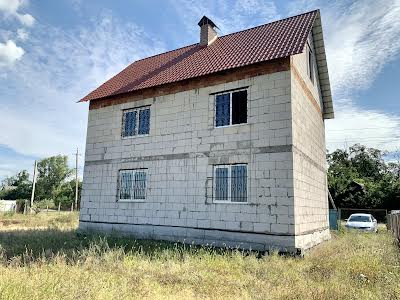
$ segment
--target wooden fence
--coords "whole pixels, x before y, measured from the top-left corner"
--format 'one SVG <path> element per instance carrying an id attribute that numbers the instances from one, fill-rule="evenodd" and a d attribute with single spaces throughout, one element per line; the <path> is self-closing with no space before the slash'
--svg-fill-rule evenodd
<path id="1" fill-rule="evenodd" d="M 388 214 L 388 220 L 387 218 L 388 223 L 387 224 L 388 228 L 394 235 L 398 243 L 399 242 L 400 244 L 400 213 L 390 213 L 392 214 Z"/>

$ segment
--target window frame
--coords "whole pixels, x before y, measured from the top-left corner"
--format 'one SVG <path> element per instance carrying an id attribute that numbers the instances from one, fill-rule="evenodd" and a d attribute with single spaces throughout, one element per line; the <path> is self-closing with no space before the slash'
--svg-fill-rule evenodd
<path id="1" fill-rule="evenodd" d="M 145 202 L 147 198 L 147 192 L 148 172 L 148 168 L 137 168 L 135 169 L 122 169 L 118 170 L 118 174 L 117 185 L 118 183 L 117 190 L 117 202 Z M 129 198 L 131 199 L 120 198 L 121 196 L 121 178 L 122 178 L 121 174 L 123 173 L 127 173 L 128 172 L 132 172 L 132 176 L 134 177 L 137 172 L 145 172 L 145 179 L 144 194 L 144 198 Z M 134 189 L 133 187 L 132 192 Z"/>
<path id="2" fill-rule="evenodd" d="M 248 165 L 247 163 L 236 163 L 234 164 L 221 164 L 213 165 L 213 198 L 212 196 L 213 203 L 220 204 L 241 204 L 241 205 L 249 203 L 249 199 L 248 195 L 249 191 L 248 186 L 249 186 Z M 231 198 L 232 193 L 231 184 L 232 179 L 231 175 L 233 166 L 246 166 L 246 201 L 242 202 L 236 201 L 232 201 L 232 196 Z M 226 200 L 216 200 L 216 176 L 216 169 L 218 169 L 219 168 L 228 168 L 228 199 Z"/>
<path id="3" fill-rule="evenodd" d="M 242 87 L 244 88 L 239 88 L 234 90 L 222 91 L 214 94 L 214 128 L 224 128 L 228 127 L 244 125 L 244 124 L 248 124 L 248 108 L 249 98 L 248 100 L 249 92 L 249 88 L 247 87 Z M 232 94 L 237 92 L 241 92 L 242 91 L 246 91 L 246 110 L 247 108 L 246 115 L 246 122 L 242 123 L 232 124 L 232 120 L 233 116 L 232 112 L 233 106 L 233 98 Z M 229 124 L 225 125 L 217 126 L 217 117 L 216 119 L 217 113 L 216 115 L 217 107 L 217 96 L 221 95 L 225 95 L 223 94 L 229 94 L 230 112 L 229 120 Z"/>
<path id="4" fill-rule="evenodd" d="M 122 120 L 121 135 L 122 139 L 126 139 L 140 137 L 148 136 L 150 135 L 150 131 L 151 121 L 150 123 L 151 117 L 151 105 L 145 105 L 147 106 L 143 106 L 132 108 L 122 110 Z M 136 112 L 136 116 L 135 133 L 132 135 L 124 135 L 125 131 L 125 121 L 126 119 L 125 114 L 130 112 Z M 139 134 L 140 114 L 141 110 L 142 111 L 149 109 L 149 133 L 141 134 Z"/>

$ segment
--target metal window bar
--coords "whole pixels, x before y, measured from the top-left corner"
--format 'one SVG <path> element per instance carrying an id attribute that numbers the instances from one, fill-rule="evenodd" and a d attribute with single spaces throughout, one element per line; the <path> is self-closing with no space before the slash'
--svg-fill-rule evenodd
<path id="1" fill-rule="evenodd" d="M 142 171 L 139 171 L 135 172 L 135 177 L 133 189 L 134 191 L 134 199 L 145 199 L 146 183 L 146 173 Z"/>
<path id="2" fill-rule="evenodd" d="M 247 202 L 247 165 L 241 165 L 218 165 L 214 167 L 214 172 L 213 189 L 213 201 L 239 202 Z"/>
<path id="3" fill-rule="evenodd" d="M 146 172 L 142 170 L 121 170 L 119 178 L 120 178 L 119 183 L 119 200 L 136 200 L 145 199 L 146 195 Z"/>
<path id="4" fill-rule="evenodd" d="M 230 97 L 230 93 L 226 93 L 226 94 L 217 95 L 215 103 L 216 107 L 215 112 L 216 110 L 216 114 L 215 121 L 216 127 L 225 126 L 230 124 L 231 112 Z"/>
<path id="5" fill-rule="evenodd" d="M 136 134 L 136 126 L 137 112 L 135 111 L 126 111 L 125 113 L 124 111 L 123 124 L 123 128 L 124 128 L 123 132 L 123 136 L 125 137 L 132 136 Z"/>
<path id="6" fill-rule="evenodd" d="M 233 165 L 231 168 L 231 201 L 234 202 L 247 202 L 247 167 L 243 165 Z"/>
<path id="7" fill-rule="evenodd" d="M 131 190 L 133 173 L 130 171 L 120 171 L 120 192 L 119 199 L 128 200 L 130 200 L 132 197 Z"/>
<path id="8" fill-rule="evenodd" d="M 139 119 L 138 134 L 149 134 L 150 124 L 150 109 L 148 108 L 139 111 Z"/>
<path id="9" fill-rule="evenodd" d="M 150 107 L 142 107 L 123 111 L 122 130 L 122 137 L 128 137 L 138 135 L 149 134 L 150 126 Z"/>

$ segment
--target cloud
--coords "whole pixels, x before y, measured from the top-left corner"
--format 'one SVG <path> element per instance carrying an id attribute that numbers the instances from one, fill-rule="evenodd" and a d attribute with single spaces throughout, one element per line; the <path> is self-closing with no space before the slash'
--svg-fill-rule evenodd
<path id="1" fill-rule="evenodd" d="M 23 25 L 31 27 L 35 22 L 35 21 L 34 17 L 29 14 L 16 14 L 16 16 L 18 19 Z"/>
<path id="2" fill-rule="evenodd" d="M 0 42 L 0 67 L 10 66 L 16 62 L 16 61 L 21 59 L 25 52 L 22 48 L 17 46 L 12 40 L 8 40 L 5 44 Z"/>
<path id="3" fill-rule="evenodd" d="M 25 41 L 28 38 L 29 34 L 25 29 L 21 28 L 20 28 L 18 29 L 17 30 L 17 35 L 18 39 L 23 40 L 21 41 Z"/>
<path id="4" fill-rule="evenodd" d="M 327 142 L 330 150 L 347 145 L 358 143 L 389 150 L 400 148 L 400 139 L 396 130 L 400 125 L 400 115 L 383 111 L 364 109 L 360 106 L 355 104 L 354 99 L 358 91 L 370 88 L 377 77 L 386 65 L 399 57 L 400 49 L 400 0 L 374 0 L 325 2 L 317 0 L 304 0 L 291 3 L 289 7 L 290 13 L 294 14 L 317 8 L 321 8 L 322 19 L 327 57 L 335 110 L 335 119 L 327 121 Z"/>
<path id="5" fill-rule="evenodd" d="M 338 108 L 336 109 L 335 120 L 326 122 L 326 125 L 328 141 L 327 146 L 330 151 L 340 148 L 346 148 L 356 143 L 366 144 L 368 146 L 389 151 L 398 151 L 400 148 L 400 134 L 399 130 L 400 122 L 400 115 L 385 113 L 375 110 L 366 110 L 354 105 L 351 100 L 343 99 L 336 103 Z"/>
<path id="6" fill-rule="evenodd" d="M 32 26 L 36 22 L 35 21 L 34 17 L 29 14 L 23 14 L 19 12 L 20 8 L 21 8 L 26 5 L 27 5 L 27 1 L 21 0 L 0 0 L 0 12 L 2 11 L 5 15 L 7 17 L 14 17 L 18 19 L 23 25 L 28 26 Z"/>
<path id="7" fill-rule="evenodd" d="M 78 145 L 80 151 L 84 151 L 87 121 L 88 105 L 76 102 L 92 90 L 135 60 L 164 51 L 164 45 L 148 34 L 139 26 L 133 23 L 125 23 L 114 17 L 109 13 L 105 13 L 97 19 L 92 19 L 83 26 L 63 30 L 38 23 L 30 35 L 29 42 L 29 48 L 21 60 L 7 73 L 7 77 L 0 79 L 0 97 L 2 105 L 0 112 L 0 142 L 22 155 L 34 156 L 41 158 L 52 155 L 63 154 L 68 155 L 73 153 Z M 15 171 L 19 170 L 18 162 L 15 167 Z"/>
<path id="8" fill-rule="evenodd" d="M 188 31 L 193 35 L 198 33 L 197 23 L 204 14 L 215 22 L 214 23 L 219 27 L 221 34 L 226 34 L 263 24 L 267 23 L 270 21 L 281 18 L 273 1 L 251 0 L 221 1 L 215 1 L 209 0 L 201 1 L 189 0 L 191 1 L 181 0 L 176 0 L 171 3 L 177 12 L 181 17 Z"/>

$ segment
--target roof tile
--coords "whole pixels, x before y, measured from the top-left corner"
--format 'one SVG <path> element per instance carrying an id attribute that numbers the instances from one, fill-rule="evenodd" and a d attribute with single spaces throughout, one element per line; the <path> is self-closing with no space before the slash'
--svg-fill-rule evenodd
<path id="1" fill-rule="evenodd" d="M 318 11 L 313 11 L 303 14 L 227 35 L 219 37 L 215 42 L 208 46 L 203 46 L 195 44 L 140 60 L 136 61 L 79 101 L 87 101 L 114 96 L 152 87 L 184 80 L 260 62 L 290 56 L 302 52 L 308 36 Z"/>

